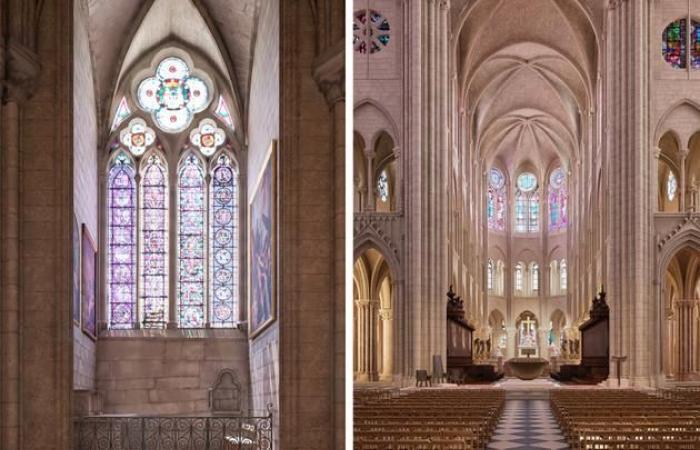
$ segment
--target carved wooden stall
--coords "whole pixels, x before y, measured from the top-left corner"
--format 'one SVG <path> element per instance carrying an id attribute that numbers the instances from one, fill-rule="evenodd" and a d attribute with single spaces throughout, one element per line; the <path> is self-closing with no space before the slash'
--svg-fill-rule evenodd
<path id="1" fill-rule="evenodd" d="M 569 381 L 584 384 L 596 384 L 608 378 L 610 357 L 609 348 L 609 307 L 606 302 L 606 292 L 600 292 L 593 302 L 589 315 L 589 319 L 579 327 L 581 338 L 581 363 L 577 365 L 562 365 L 558 373 L 552 371 L 552 377 L 560 381 Z"/>
<path id="2" fill-rule="evenodd" d="M 448 299 L 447 306 L 447 372 L 449 381 L 459 383 L 478 381 L 494 381 L 501 378 L 504 374 L 498 373 L 492 365 L 479 365 L 473 363 L 473 350 L 472 343 L 474 330 L 464 318 L 465 314 L 463 301 L 452 289 L 451 284 L 447 295 Z"/>

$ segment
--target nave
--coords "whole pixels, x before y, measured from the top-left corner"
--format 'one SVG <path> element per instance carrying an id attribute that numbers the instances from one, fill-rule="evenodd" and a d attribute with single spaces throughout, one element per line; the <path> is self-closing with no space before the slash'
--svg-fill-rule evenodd
<path id="1" fill-rule="evenodd" d="M 688 387 L 647 390 L 572 387 L 555 383 L 543 394 L 540 381 L 533 382 L 533 388 L 512 389 L 507 382 L 463 387 L 445 384 L 434 387 L 393 388 L 389 387 L 364 387 L 354 389 L 354 449 L 359 450 L 400 450 L 557 449 L 635 450 L 690 450 L 700 448 L 700 387 Z"/>

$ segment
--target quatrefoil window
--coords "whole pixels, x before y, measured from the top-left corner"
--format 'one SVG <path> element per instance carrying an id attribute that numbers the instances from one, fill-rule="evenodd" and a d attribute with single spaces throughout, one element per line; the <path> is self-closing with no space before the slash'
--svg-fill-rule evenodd
<path id="1" fill-rule="evenodd" d="M 195 114 L 205 109 L 211 103 L 211 92 L 204 80 L 191 74 L 190 69 L 185 61 L 176 57 L 169 57 L 162 60 L 157 66 L 155 76 L 146 78 L 140 82 L 137 91 L 137 102 L 140 108 L 151 113 L 154 121 L 161 130 L 172 133 L 182 131 L 190 125 Z"/>
<path id="2" fill-rule="evenodd" d="M 135 156 L 141 156 L 146 150 L 155 140 L 155 133 L 153 129 L 147 126 L 146 122 L 140 118 L 135 118 L 129 122 L 129 126 L 120 132 L 120 142 L 129 149 L 130 152 Z"/>
<path id="3" fill-rule="evenodd" d="M 215 121 L 207 118 L 200 121 L 198 128 L 191 131 L 190 136 L 190 142 L 199 149 L 202 154 L 208 157 L 214 154 L 219 146 L 220 146 L 224 143 L 226 136 L 224 131 L 218 127 Z"/>

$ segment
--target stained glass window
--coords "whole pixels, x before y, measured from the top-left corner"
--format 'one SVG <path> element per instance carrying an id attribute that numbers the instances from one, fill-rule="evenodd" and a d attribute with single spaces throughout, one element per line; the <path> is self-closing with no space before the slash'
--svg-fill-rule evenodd
<path id="1" fill-rule="evenodd" d="M 163 328 L 167 322 L 168 290 L 168 236 L 167 225 L 168 205 L 167 172 L 159 155 L 154 154 L 149 157 L 141 178 L 141 240 L 140 244 L 141 266 L 141 295 L 143 312 L 142 319 L 144 328 Z"/>
<path id="2" fill-rule="evenodd" d="M 527 208 L 528 200 L 523 192 L 517 191 L 515 198 L 515 228 L 516 232 L 527 232 Z"/>
<path id="3" fill-rule="evenodd" d="M 675 197 L 677 190 L 677 181 L 675 176 L 673 172 L 669 171 L 667 178 L 666 189 L 667 193 L 667 197 L 669 201 L 673 201 Z"/>
<path id="4" fill-rule="evenodd" d="M 690 65 L 691 69 L 700 69 L 700 22 L 693 20 L 691 22 L 692 29 L 690 39 Z"/>
<path id="5" fill-rule="evenodd" d="M 522 263 L 517 263 L 515 267 L 514 285 L 515 289 L 517 292 L 521 292 L 523 288 L 523 267 Z"/>
<path id="6" fill-rule="evenodd" d="M 666 27 L 662 34 L 662 53 L 665 61 L 675 68 L 683 69 L 686 68 L 686 31 L 687 19 L 680 19 L 673 22 Z"/>
<path id="7" fill-rule="evenodd" d="M 524 172 L 518 176 L 516 182 L 517 190 L 515 196 L 515 232 L 537 232 L 539 229 L 539 194 L 537 190 L 537 180 L 534 174 L 528 172 Z"/>
<path id="8" fill-rule="evenodd" d="M 567 289 L 567 263 L 565 259 L 562 259 L 560 266 L 560 287 L 563 292 Z"/>
<path id="9" fill-rule="evenodd" d="M 487 266 L 487 288 L 490 292 L 493 288 L 493 261 L 490 259 L 488 259 Z"/>
<path id="10" fill-rule="evenodd" d="M 539 289 L 539 268 L 538 264 L 534 263 L 532 266 L 531 273 L 531 277 L 532 291 L 536 293 Z"/>
<path id="11" fill-rule="evenodd" d="M 133 328 L 137 322 L 136 277 L 136 188 L 134 167 L 126 154 L 121 149 L 114 159 L 109 170 L 108 179 L 108 285 L 107 292 L 110 306 L 109 313 L 110 328 L 123 329 Z"/>
<path id="12" fill-rule="evenodd" d="M 120 142 L 129 149 L 133 156 L 140 156 L 155 142 L 155 133 L 142 118 L 136 118 L 130 121 L 129 126 L 120 132 Z"/>
<path id="13" fill-rule="evenodd" d="M 190 132 L 190 142 L 199 149 L 204 156 L 212 156 L 221 145 L 225 142 L 226 136 L 224 131 L 218 127 L 215 121 L 208 118 L 206 118 L 200 121 L 199 126 Z"/>
<path id="14" fill-rule="evenodd" d="M 389 199 L 389 184 L 388 175 L 386 170 L 382 170 L 379 175 L 377 182 L 377 191 L 379 199 L 383 202 L 387 202 Z"/>
<path id="15" fill-rule="evenodd" d="M 237 176 L 230 158 L 224 154 L 218 157 L 216 165 L 212 172 L 210 195 L 210 218 L 211 224 L 210 247 L 210 265 L 211 269 L 210 284 L 210 295 L 211 301 L 210 322 L 212 327 L 221 327 L 232 326 L 237 318 L 239 291 L 239 260 L 238 241 L 239 237 L 238 182 Z"/>
<path id="16" fill-rule="evenodd" d="M 189 126 L 195 113 L 202 111 L 210 104 L 211 100 L 208 86 L 202 79 L 192 75 L 185 61 L 176 57 L 167 57 L 157 66 L 155 75 L 144 79 L 140 83 L 137 90 L 137 101 L 140 108 L 152 114 L 153 119 L 161 130 L 168 132 L 180 132 Z"/>
<path id="17" fill-rule="evenodd" d="M 223 123 L 232 130 L 234 129 L 233 119 L 231 115 L 230 110 L 223 96 L 220 95 L 216 109 L 214 110 L 214 114 L 221 119 Z"/>
<path id="18" fill-rule="evenodd" d="M 489 229 L 500 231 L 505 230 L 505 180 L 501 171 L 496 168 L 492 168 L 489 172 L 487 199 L 487 220 Z"/>
<path id="19" fill-rule="evenodd" d="M 371 54 L 378 52 L 388 45 L 390 38 L 391 27 L 388 21 L 383 14 L 371 9 L 356 11 L 354 15 L 353 28 L 353 46 L 356 51 L 362 54 L 370 53 Z"/>
<path id="20" fill-rule="evenodd" d="M 567 206 L 568 194 L 565 179 L 565 174 L 563 169 L 560 167 L 554 170 L 550 175 L 549 192 L 549 214 L 550 218 L 549 225 L 549 231 L 555 231 L 566 228 L 568 221 Z"/>
<path id="21" fill-rule="evenodd" d="M 119 104 L 116 109 L 111 128 L 112 133 L 114 131 L 130 116 L 131 112 L 127 102 L 126 97 L 122 97 Z"/>
<path id="22" fill-rule="evenodd" d="M 178 260 L 179 271 L 178 278 L 178 317 L 180 328 L 202 328 L 205 324 L 205 211 L 205 178 L 201 163 L 194 155 L 188 154 L 183 161 L 179 171 L 178 184 L 178 205 L 179 209 L 178 226 L 179 249 Z"/>

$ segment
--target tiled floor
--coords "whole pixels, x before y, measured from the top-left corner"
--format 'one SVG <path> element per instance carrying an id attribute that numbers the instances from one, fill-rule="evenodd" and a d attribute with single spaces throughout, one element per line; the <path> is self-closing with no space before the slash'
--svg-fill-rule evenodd
<path id="1" fill-rule="evenodd" d="M 503 414 L 487 448 L 503 450 L 508 449 L 516 450 L 535 449 L 569 449 L 550 410 L 549 402 L 545 400 L 507 400 Z"/>

